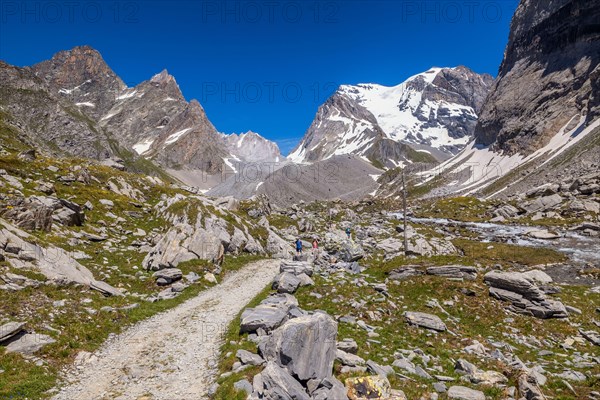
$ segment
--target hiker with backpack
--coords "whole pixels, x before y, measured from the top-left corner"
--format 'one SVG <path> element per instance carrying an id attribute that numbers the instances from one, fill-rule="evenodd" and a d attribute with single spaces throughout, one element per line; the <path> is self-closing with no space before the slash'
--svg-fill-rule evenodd
<path id="1" fill-rule="evenodd" d="M 318 242 L 316 238 L 314 238 L 312 243 L 313 255 L 315 257 L 317 257 L 318 251 Z"/>
<path id="2" fill-rule="evenodd" d="M 297 238 L 296 243 L 295 241 L 296 251 L 296 255 L 298 256 L 302 256 L 302 242 L 300 238 Z"/>
<path id="3" fill-rule="evenodd" d="M 347 235 L 347 238 L 350 239 L 351 239 L 351 231 L 350 227 L 347 227 L 345 231 Z"/>

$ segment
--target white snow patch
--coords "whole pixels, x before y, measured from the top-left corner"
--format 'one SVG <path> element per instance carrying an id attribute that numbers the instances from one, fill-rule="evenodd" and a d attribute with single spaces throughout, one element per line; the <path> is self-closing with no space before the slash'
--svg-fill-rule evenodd
<path id="1" fill-rule="evenodd" d="M 566 132 L 566 127 L 570 124 L 571 120 L 542 148 L 527 156 L 516 154 L 508 156 L 492 151 L 487 147 L 476 147 L 474 141 L 456 156 L 432 169 L 418 174 L 425 178 L 419 185 L 424 184 L 443 172 L 450 171 L 454 174 L 462 175 L 461 183 L 454 181 L 446 186 L 455 186 L 456 191 L 466 191 L 465 194 L 471 194 L 487 186 L 516 168 L 541 156 L 546 155 L 551 156 L 537 168 L 540 168 L 547 163 L 587 136 L 591 132 L 600 126 L 600 120 L 595 121 L 583 130 L 585 117 L 581 116 L 578 125 L 573 129 Z M 507 188 L 503 188 L 489 197 L 494 196 Z M 519 182 L 522 178 L 513 183 Z"/>
<path id="2" fill-rule="evenodd" d="M 156 138 L 148 138 L 134 145 L 133 148 L 139 155 L 141 155 L 148 151 L 151 146 L 154 142 Z"/>
<path id="3" fill-rule="evenodd" d="M 136 95 L 137 91 L 138 90 L 132 90 L 134 91 L 127 92 L 117 97 L 116 100 L 124 100 L 132 97 Z"/>
<path id="4" fill-rule="evenodd" d="M 75 105 L 78 106 L 82 107 L 81 106 L 94 108 L 95 106 L 96 105 L 90 102 L 84 102 L 80 103 L 76 103 Z"/>
<path id="5" fill-rule="evenodd" d="M 89 79 L 87 80 L 81 84 L 71 89 L 69 89 L 63 88 L 59 89 L 59 93 L 64 94 L 70 94 L 74 91 L 77 90 L 87 83 L 91 83 L 92 81 L 93 80 Z"/>
<path id="6" fill-rule="evenodd" d="M 100 120 L 101 121 L 107 120 L 120 113 L 120 110 L 116 112 L 109 113 L 102 117 Z"/>
<path id="7" fill-rule="evenodd" d="M 182 130 L 181 130 L 170 135 L 165 142 L 165 145 L 167 145 L 175 142 L 180 139 L 183 135 L 190 131 L 193 128 L 187 128 Z"/>
<path id="8" fill-rule="evenodd" d="M 223 159 L 226 165 L 235 173 L 237 173 L 237 170 L 234 165 L 228 158 L 225 158 Z"/>

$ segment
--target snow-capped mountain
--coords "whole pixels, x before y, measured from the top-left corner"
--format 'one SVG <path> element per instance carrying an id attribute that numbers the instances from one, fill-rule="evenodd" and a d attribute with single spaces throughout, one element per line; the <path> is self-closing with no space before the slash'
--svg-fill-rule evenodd
<path id="1" fill-rule="evenodd" d="M 235 160 L 247 162 L 282 162 L 287 159 L 281 155 L 278 145 L 274 142 L 266 139 L 257 133 L 250 131 L 246 133 L 223 135 L 228 152 Z"/>
<path id="2" fill-rule="evenodd" d="M 431 170 L 418 172 L 423 184 L 434 188 L 428 195 L 468 194 L 495 197 L 508 197 L 524 193 L 543 184 L 571 188 L 571 183 L 597 176 L 600 166 L 600 34 L 597 22 L 600 18 L 600 0 L 579 1 L 575 0 L 521 0 L 512 20 L 509 39 L 498 76 L 481 110 L 475 130 L 475 140 L 456 156 Z M 398 179 L 389 185 L 391 195 L 397 195 Z M 583 188 L 590 194 L 597 190 L 597 184 Z"/>
<path id="3" fill-rule="evenodd" d="M 376 84 L 343 85 L 320 107 L 314 120 L 301 142 L 287 158 L 295 162 L 313 162 L 341 154 L 355 154 L 392 166 L 402 162 L 422 158 L 416 153 L 425 154 L 427 148 L 444 152 L 450 155 L 455 154 L 467 144 L 472 137 L 478 113 L 493 82 L 493 78 L 486 74 L 480 75 L 463 66 L 453 68 L 433 68 L 423 73 L 411 77 L 397 86 L 389 87 Z M 406 144 L 419 145 L 414 148 Z"/>

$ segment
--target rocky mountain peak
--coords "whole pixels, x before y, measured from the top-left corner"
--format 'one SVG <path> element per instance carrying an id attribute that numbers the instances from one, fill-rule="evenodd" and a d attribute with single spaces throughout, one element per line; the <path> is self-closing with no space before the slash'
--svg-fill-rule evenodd
<path id="1" fill-rule="evenodd" d="M 175 78 L 171 75 L 168 72 L 166 68 L 159 73 L 153 76 L 150 81 L 151 83 L 160 84 L 165 84 L 173 82 L 175 82 Z"/>
<path id="2" fill-rule="evenodd" d="M 443 158 L 454 154 L 464 147 L 472 137 L 479 110 L 493 82 L 493 78 L 487 74 L 480 75 L 463 66 L 453 68 L 433 68 L 409 78 L 399 85 L 389 87 L 377 84 L 342 85 L 319 109 L 315 118 L 298 147 L 289 155 L 292 160 L 300 162 L 314 162 L 340 154 L 356 154 L 392 167 L 406 160 L 407 150 L 402 143 L 415 144 L 422 153 L 419 158 L 426 152 L 435 152 Z M 427 149 L 419 148 L 426 145 Z"/>
<path id="3" fill-rule="evenodd" d="M 74 103 L 78 107 L 97 120 L 110 109 L 114 100 L 127 86 L 106 63 L 100 53 L 89 46 L 80 46 L 72 49 L 56 53 L 51 59 L 35 65 L 31 68 L 36 75 L 46 82 L 52 91 Z"/>
<path id="4" fill-rule="evenodd" d="M 271 141 L 252 131 L 248 131 L 244 133 L 225 135 L 224 139 L 228 150 L 234 160 L 239 160 L 247 162 L 280 162 L 286 159 L 281 154 L 278 146 L 275 142 Z"/>

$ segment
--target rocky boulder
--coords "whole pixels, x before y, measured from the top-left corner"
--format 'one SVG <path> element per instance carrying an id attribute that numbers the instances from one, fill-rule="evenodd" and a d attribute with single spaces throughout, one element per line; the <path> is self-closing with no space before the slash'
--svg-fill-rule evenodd
<path id="1" fill-rule="evenodd" d="M 196 224 L 195 226 L 185 223 L 180 223 L 170 228 L 168 232 L 163 236 L 152 250 L 144 258 L 143 265 L 147 270 L 156 271 L 165 268 L 172 268 L 177 266 L 181 262 L 197 259 L 212 261 L 214 263 L 220 263 L 224 253 L 224 248 L 218 237 Z"/>
<path id="2" fill-rule="evenodd" d="M 0 219 L 0 226 L 4 225 L 5 229 L 0 229 L 0 248 L 4 249 L 8 259 L 15 268 L 39 271 L 49 279 L 58 283 L 77 283 L 85 285 L 106 295 L 122 295 L 121 291 L 103 282 L 96 280 L 89 270 L 74 259 L 64 250 L 55 246 L 42 247 L 28 241 L 32 236 Z"/>
<path id="3" fill-rule="evenodd" d="M 278 235 L 273 231 L 269 229 L 269 235 L 267 239 L 266 252 L 270 254 L 274 258 L 291 259 L 293 254 L 291 243 L 289 243 L 284 240 Z"/>
<path id="4" fill-rule="evenodd" d="M 448 399 L 465 400 L 484 400 L 487 398 L 483 392 L 462 386 L 452 386 L 448 391 L 447 395 Z"/>
<path id="5" fill-rule="evenodd" d="M 52 226 L 53 220 L 52 216 L 54 209 L 38 202 L 30 199 L 19 197 L 21 198 L 12 198 L 0 205 L 0 217 L 4 218 L 10 221 L 20 228 L 27 230 L 39 230 L 49 232 Z"/>
<path id="6" fill-rule="evenodd" d="M 531 277 L 517 272 L 490 271 L 484 277 L 484 281 L 490 288 L 490 296 L 494 297 L 500 300 L 510 302 L 512 306 L 513 311 L 534 316 L 538 318 L 566 318 L 568 313 L 564 305 L 559 301 L 548 299 L 542 290 L 536 285 Z"/>
<path id="7" fill-rule="evenodd" d="M 282 324 L 287 318 L 289 312 L 293 309 L 297 308 L 298 304 L 297 300 L 292 296 L 288 294 L 280 294 L 270 296 L 264 300 L 256 308 L 246 308 L 241 315 L 241 320 L 240 329 L 241 333 L 247 332 L 251 333 L 261 329 L 267 332 L 274 330 Z"/>
<path id="8" fill-rule="evenodd" d="M 408 311 L 403 314 L 407 322 L 411 325 L 415 325 L 423 328 L 430 329 L 435 331 L 442 332 L 447 329 L 445 323 L 438 317 L 434 315 L 420 312 L 412 312 Z"/>
<path id="9" fill-rule="evenodd" d="M 253 386 L 255 398 L 270 400 L 311 400 L 304 387 L 297 380 L 292 377 L 288 371 L 277 364 L 276 362 L 270 361 L 262 372 L 254 377 Z"/>
<path id="10" fill-rule="evenodd" d="M 336 355 L 337 324 L 329 315 L 320 312 L 310 315 L 291 319 L 272 332 L 270 336 L 259 344 L 260 353 L 268 361 L 273 361 L 283 368 L 287 369 L 292 376 L 301 381 L 307 381 L 311 379 L 332 379 L 333 365 Z"/>
<path id="11" fill-rule="evenodd" d="M 287 272 L 291 273 L 295 275 L 305 274 L 309 276 L 313 276 L 313 268 L 311 264 L 307 262 L 299 261 L 286 260 L 281 262 L 280 267 L 280 272 L 282 273 Z"/>
<path id="12" fill-rule="evenodd" d="M 277 275 L 274 279 L 272 285 L 272 289 L 277 291 L 279 293 L 286 293 L 293 294 L 298 288 L 302 283 L 300 279 L 295 275 L 288 272 L 284 272 Z"/>

